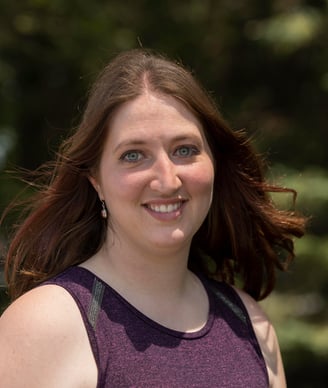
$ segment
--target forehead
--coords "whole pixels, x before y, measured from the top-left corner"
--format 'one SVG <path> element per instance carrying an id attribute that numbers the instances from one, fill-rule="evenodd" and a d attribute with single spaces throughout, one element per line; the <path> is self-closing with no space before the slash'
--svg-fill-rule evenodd
<path id="1" fill-rule="evenodd" d="M 146 91 L 146 92 L 136 98 L 121 105 L 113 116 L 109 124 L 109 136 L 113 142 L 117 137 L 128 137 L 133 134 L 143 136 L 152 135 L 150 136 L 168 135 L 172 132 L 183 132 L 196 135 L 203 137 L 203 131 L 202 126 L 197 118 L 184 104 L 174 97 Z"/>

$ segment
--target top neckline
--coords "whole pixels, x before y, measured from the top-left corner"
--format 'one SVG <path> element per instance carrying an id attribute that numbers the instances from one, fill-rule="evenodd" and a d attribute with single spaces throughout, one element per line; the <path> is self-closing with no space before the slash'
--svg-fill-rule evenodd
<path id="1" fill-rule="evenodd" d="M 142 320 L 148 325 L 154 328 L 171 336 L 182 339 L 196 339 L 204 336 L 210 331 L 214 321 L 214 298 L 213 293 L 209 287 L 206 281 L 205 277 L 199 274 L 194 275 L 200 280 L 206 291 L 209 303 L 209 310 L 207 320 L 203 327 L 195 331 L 187 332 L 179 331 L 165 326 L 149 317 L 139 310 L 126 299 L 117 291 L 113 287 L 107 283 L 97 275 L 88 269 L 80 266 L 76 266 L 71 268 L 71 270 L 75 268 L 77 270 L 86 273 L 91 276 L 104 286 L 104 288 L 111 292 L 114 297 L 134 314 L 137 318 Z"/>

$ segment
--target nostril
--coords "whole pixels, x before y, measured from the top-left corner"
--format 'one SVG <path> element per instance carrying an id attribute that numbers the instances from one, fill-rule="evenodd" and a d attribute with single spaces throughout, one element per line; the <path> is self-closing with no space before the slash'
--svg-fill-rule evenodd
<path id="1" fill-rule="evenodd" d="M 169 193 L 169 194 L 173 193 L 182 187 L 182 182 L 180 178 L 176 175 L 169 175 L 165 174 L 161 175 L 159 173 L 159 176 L 157 176 L 153 179 L 151 180 L 150 185 L 151 189 L 158 191 L 165 194 Z"/>

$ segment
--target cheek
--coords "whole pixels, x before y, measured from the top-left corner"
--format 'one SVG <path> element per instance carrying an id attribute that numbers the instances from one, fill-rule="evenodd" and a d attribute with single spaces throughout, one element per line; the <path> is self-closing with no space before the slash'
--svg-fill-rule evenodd
<path id="1" fill-rule="evenodd" d="M 111 174 L 111 176 L 107 178 L 107 182 L 105 184 L 105 196 L 107 196 L 107 201 L 110 203 L 124 201 L 132 201 L 137 198 L 142 191 L 145 186 L 146 182 L 146 177 L 144 177 L 139 174 Z"/>
<path id="2" fill-rule="evenodd" d="M 205 163 L 207 164 L 197 166 L 189 171 L 188 176 L 188 181 L 194 192 L 199 192 L 200 194 L 204 194 L 208 193 L 208 194 L 212 195 L 213 186 L 214 182 L 214 169 L 212 163 Z"/>

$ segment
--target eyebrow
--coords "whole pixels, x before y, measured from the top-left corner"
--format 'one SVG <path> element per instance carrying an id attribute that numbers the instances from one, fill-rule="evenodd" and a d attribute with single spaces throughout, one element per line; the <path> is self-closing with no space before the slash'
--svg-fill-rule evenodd
<path id="1" fill-rule="evenodd" d="M 115 152 L 121 148 L 123 148 L 129 146 L 138 146 L 146 144 L 147 142 L 143 140 L 135 139 L 128 139 L 130 140 L 125 140 L 121 142 L 114 148 L 113 152 Z"/>
<path id="2" fill-rule="evenodd" d="M 135 139 L 131 138 L 133 139 L 128 139 L 121 142 L 114 148 L 113 152 L 115 152 L 121 148 L 129 146 L 129 147 L 140 146 L 144 145 L 148 143 L 148 141 L 140 139 Z M 169 140 L 172 142 L 176 142 L 188 140 L 192 139 L 199 142 L 200 139 L 203 143 L 203 139 L 202 136 L 198 136 L 193 134 L 190 134 L 186 135 L 180 135 L 176 136 Z"/>

